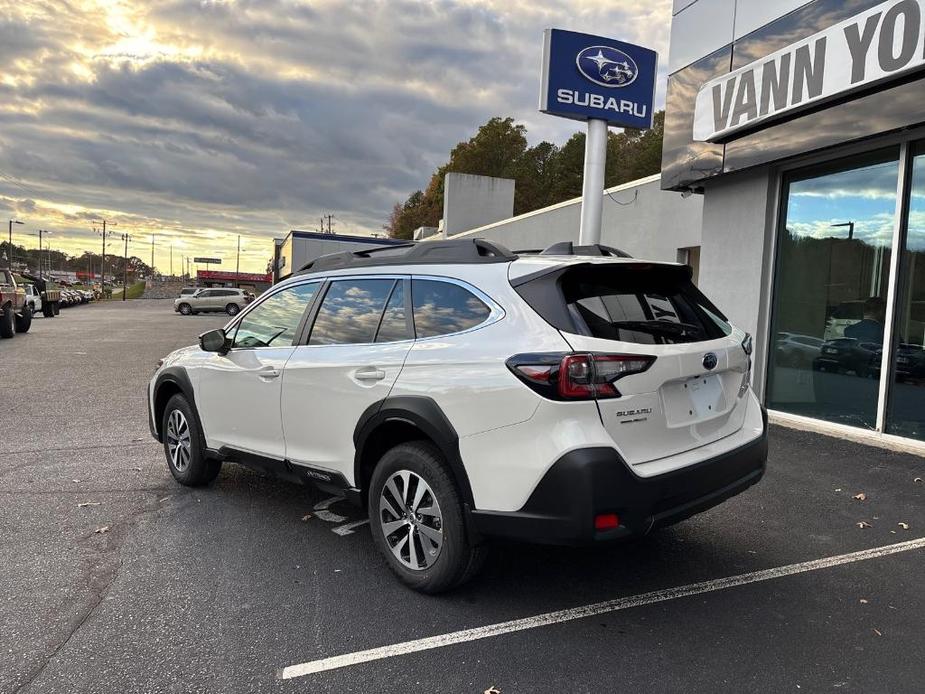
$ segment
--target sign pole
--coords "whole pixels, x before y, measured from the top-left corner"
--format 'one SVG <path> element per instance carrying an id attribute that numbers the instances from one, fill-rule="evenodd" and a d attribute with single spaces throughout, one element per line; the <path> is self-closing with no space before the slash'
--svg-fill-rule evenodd
<path id="1" fill-rule="evenodd" d="M 608 126 L 607 121 L 600 119 L 588 119 L 583 171 L 583 183 L 579 238 L 579 245 L 588 245 L 599 244 L 601 240 L 603 197 L 607 147 Z"/>

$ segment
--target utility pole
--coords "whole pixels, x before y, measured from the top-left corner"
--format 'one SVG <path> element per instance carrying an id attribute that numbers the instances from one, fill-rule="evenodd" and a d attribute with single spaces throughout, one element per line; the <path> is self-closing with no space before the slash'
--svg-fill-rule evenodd
<path id="1" fill-rule="evenodd" d="M 52 233 L 47 230 L 38 229 L 36 234 L 32 234 L 38 236 L 39 240 L 39 276 L 40 280 L 43 276 L 42 263 L 42 239 L 44 234 Z"/>
<path id="2" fill-rule="evenodd" d="M 327 220 L 327 232 L 328 234 L 332 234 L 332 220 L 334 219 L 334 215 L 332 214 L 328 214 L 325 216 Z"/>
<path id="3" fill-rule="evenodd" d="M 240 263 L 241 241 L 241 235 L 239 234 L 237 238 L 237 255 L 236 270 L 236 274 L 240 272 Z"/>
<path id="4" fill-rule="evenodd" d="M 127 283 L 127 276 L 128 258 L 127 254 L 128 246 L 128 242 L 131 237 L 127 232 L 120 235 L 122 240 L 124 241 L 124 252 L 123 275 L 123 293 L 122 300 L 126 301 Z"/>
<path id="5" fill-rule="evenodd" d="M 101 269 L 100 289 L 102 293 L 105 285 L 105 270 L 106 248 L 107 226 L 107 220 L 101 220 L 102 226 L 102 246 Z M 116 223 L 112 223 L 108 226 L 116 226 Z"/>
<path id="6" fill-rule="evenodd" d="M 9 222 L 9 234 L 8 257 L 8 269 L 12 272 L 13 255 L 12 232 L 12 225 L 17 224 L 21 225 L 24 223 L 22 221 L 10 219 Z"/>
<path id="7" fill-rule="evenodd" d="M 151 266 L 150 264 L 152 276 L 154 272 L 154 265 L 155 243 L 155 236 L 152 232 L 151 239 Z"/>

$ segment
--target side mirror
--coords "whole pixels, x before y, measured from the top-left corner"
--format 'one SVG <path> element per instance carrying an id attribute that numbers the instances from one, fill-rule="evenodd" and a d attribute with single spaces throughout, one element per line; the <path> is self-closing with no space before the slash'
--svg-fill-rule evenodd
<path id="1" fill-rule="evenodd" d="M 203 351 L 225 354 L 229 351 L 230 347 L 229 341 L 224 330 L 220 328 L 202 333 L 199 337 L 199 342 L 200 346 Z"/>

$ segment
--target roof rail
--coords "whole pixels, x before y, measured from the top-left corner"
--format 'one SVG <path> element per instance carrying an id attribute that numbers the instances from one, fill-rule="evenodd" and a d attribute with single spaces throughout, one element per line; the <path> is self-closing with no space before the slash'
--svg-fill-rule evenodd
<path id="1" fill-rule="evenodd" d="M 599 244 L 583 245 L 585 246 L 575 245 L 569 241 L 564 241 L 550 245 L 539 254 L 542 255 L 569 255 L 614 257 L 631 258 L 631 255 L 617 248 Z"/>
<path id="2" fill-rule="evenodd" d="M 509 262 L 519 257 L 500 244 L 477 238 L 468 238 L 396 245 L 353 251 L 347 251 L 324 255 L 304 265 L 296 274 L 344 268 L 412 264 L 472 264 Z"/>

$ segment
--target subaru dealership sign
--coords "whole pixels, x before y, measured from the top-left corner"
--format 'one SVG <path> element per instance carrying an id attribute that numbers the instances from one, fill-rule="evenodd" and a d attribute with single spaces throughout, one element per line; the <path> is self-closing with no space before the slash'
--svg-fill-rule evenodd
<path id="1" fill-rule="evenodd" d="M 657 53 L 649 49 L 608 38 L 557 29 L 547 29 L 544 36 L 544 44 L 540 112 L 581 120 L 597 119 L 606 121 L 611 126 L 645 129 L 652 125 L 655 82 L 657 67 Z"/>

